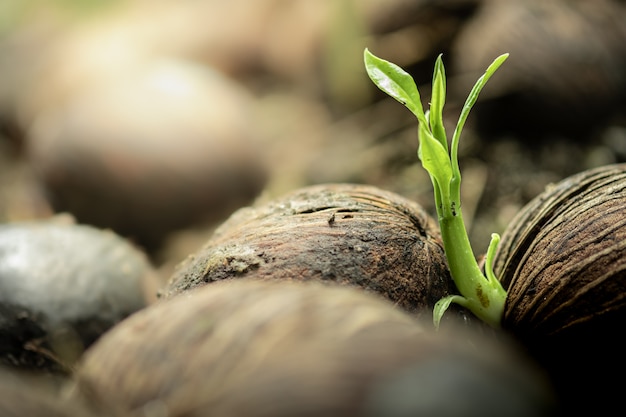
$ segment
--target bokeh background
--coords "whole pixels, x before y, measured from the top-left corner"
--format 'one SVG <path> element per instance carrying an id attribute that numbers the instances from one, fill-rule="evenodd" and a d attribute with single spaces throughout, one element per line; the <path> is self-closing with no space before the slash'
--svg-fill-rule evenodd
<path id="1" fill-rule="evenodd" d="M 417 158 L 417 124 L 411 113 L 376 89 L 362 67 L 364 47 L 404 68 L 414 76 L 426 105 L 435 58 L 442 53 L 448 77 L 445 117 L 450 134 L 470 88 L 493 59 L 506 51 L 511 55 L 485 88 L 468 121 L 460 146 L 464 213 L 477 257 L 486 249 L 491 232 L 501 232 L 524 204 L 551 183 L 584 169 L 626 160 L 626 1 L 608 0 L 149 0 L 3 0 L 0 4 L 0 222 L 45 218 L 61 212 L 72 214 L 80 222 L 113 229 L 146 250 L 167 277 L 171 268 L 203 243 L 215 227 L 239 207 L 275 197 L 304 185 L 332 182 L 353 182 L 375 185 L 414 199 L 434 214 L 430 181 Z"/>

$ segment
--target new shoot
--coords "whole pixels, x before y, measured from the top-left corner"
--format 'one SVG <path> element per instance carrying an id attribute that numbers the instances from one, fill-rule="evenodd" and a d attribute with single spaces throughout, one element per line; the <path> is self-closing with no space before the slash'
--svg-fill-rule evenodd
<path id="1" fill-rule="evenodd" d="M 364 52 L 365 67 L 369 77 L 378 88 L 404 105 L 416 116 L 418 123 L 418 157 L 429 175 L 433 185 L 437 213 L 449 269 L 460 295 L 452 295 L 439 300 L 434 307 L 433 316 L 434 323 L 437 328 L 444 313 L 452 303 L 456 303 L 468 309 L 477 317 L 492 327 L 499 328 L 504 308 L 506 292 L 493 272 L 493 261 L 500 238 L 495 232 L 491 236 L 491 241 L 487 251 L 483 273 L 474 255 L 463 219 L 460 194 L 461 176 L 458 161 L 458 146 L 461 133 L 470 111 L 487 81 L 507 58 L 508 53 L 497 57 L 475 84 L 465 103 L 450 142 L 448 141 L 443 121 L 443 111 L 446 95 L 446 82 L 445 71 L 441 54 L 436 60 L 432 83 L 432 95 L 428 112 L 424 111 L 418 89 L 411 75 L 395 64 L 375 56 L 366 48 Z"/>

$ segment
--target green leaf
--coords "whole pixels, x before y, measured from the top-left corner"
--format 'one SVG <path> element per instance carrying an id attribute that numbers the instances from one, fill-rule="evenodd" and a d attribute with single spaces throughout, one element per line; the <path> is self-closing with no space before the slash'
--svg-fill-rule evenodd
<path id="1" fill-rule="evenodd" d="M 501 286 L 495 274 L 493 269 L 493 265 L 497 250 L 500 240 L 500 235 L 496 233 L 492 233 L 490 242 L 485 259 L 485 271 L 486 277 L 491 285 L 497 288 Z"/>
<path id="2" fill-rule="evenodd" d="M 427 124 L 419 92 L 415 83 L 411 75 L 395 64 L 375 56 L 366 48 L 364 52 L 364 59 L 366 71 L 369 77 L 376 86 L 384 92 L 404 105 L 416 116 L 420 124 Z"/>
<path id="3" fill-rule="evenodd" d="M 463 306 L 467 306 L 467 300 L 463 297 L 459 295 L 450 295 L 439 300 L 435 305 L 433 311 L 433 322 L 436 329 L 438 329 L 442 317 L 449 307 L 453 302 Z"/>
<path id="4" fill-rule="evenodd" d="M 451 142 L 451 159 L 456 162 L 453 168 L 456 174 L 460 172 L 458 165 L 458 146 L 463 127 L 472 108 L 476 102 L 481 91 L 487 82 L 491 77 L 508 57 L 508 53 L 501 55 L 495 59 L 482 76 L 477 81 L 473 88 L 470 92 L 459 117 Z"/>
<path id="5" fill-rule="evenodd" d="M 447 151 L 448 147 L 447 138 L 443 122 L 443 110 L 445 102 L 446 92 L 446 84 L 445 71 L 441 53 L 436 60 L 433 76 L 432 89 L 432 94 L 429 115 L 429 119 L 431 131 L 434 137 L 443 145 Z"/>
<path id="6" fill-rule="evenodd" d="M 419 135 L 419 141 L 418 156 L 421 161 L 423 166 L 430 175 L 436 190 L 444 203 L 449 198 L 449 193 L 450 181 L 452 177 L 452 171 L 451 164 L 447 150 L 428 130 L 426 126 L 420 124 L 418 129 Z"/>

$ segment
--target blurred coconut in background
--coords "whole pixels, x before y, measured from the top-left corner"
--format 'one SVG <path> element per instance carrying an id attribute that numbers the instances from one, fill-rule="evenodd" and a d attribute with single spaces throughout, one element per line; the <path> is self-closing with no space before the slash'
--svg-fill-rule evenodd
<path id="1" fill-rule="evenodd" d="M 129 69 L 124 77 L 98 83 L 60 106 L 41 113 L 35 119 L 27 135 L 28 155 L 36 173 L 43 183 L 55 210 L 72 212 L 79 221 L 113 229 L 150 249 L 156 248 L 168 233 L 204 221 L 215 221 L 254 198 L 264 185 L 266 174 L 263 157 L 254 138 L 254 127 L 249 125 L 250 98 L 242 88 L 215 70 L 181 61 L 164 60 L 147 62 L 142 66 Z"/>
<path id="2" fill-rule="evenodd" d="M 462 81 L 456 85 L 465 93 L 497 55 L 508 52 L 510 57 L 486 89 L 474 113 L 479 131 L 494 134 L 523 132 L 529 140 L 554 136 L 567 137 L 586 142 L 592 141 L 606 124 L 625 111 L 626 89 L 626 5 L 623 1 L 605 0 L 562 0 L 545 2 L 540 0 L 483 0 L 479 10 L 465 23 L 453 45 L 454 71 Z"/>
<path id="3" fill-rule="evenodd" d="M 378 2 L 275 1 L 250 2 L 237 0 L 188 3 L 127 1 L 109 7 L 96 3 L 53 2 L 42 6 L 34 0 L 19 8 L 20 22 L 7 31 L 4 46 L 10 58 L 1 63 L 10 75 L 0 90 L 7 136 L 24 149 L 24 162 L 41 188 L 37 195 L 44 195 L 52 212 L 69 211 L 81 222 L 111 228 L 152 251 L 157 251 L 170 234 L 192 226 L 214 224 L 258 195 L 269 181 L 282 190 L 303 183 L 302 170 L 327 138 L 324 131 L 333 118 L 329 108 L 349 108 L 366 104 L 372 87 L 362 73 L 362 52 L 370 22 L 385 18 L 387 7 Z M 279 101 L 279 114 L 269 115 L 265 107 L 274 108 L 275 91 L 287 91 L 288 101 Z M 284 129 L 291 119 L 305 122 L 294 124 L 295 133 Z M 391 7 L 405 7 L 406 1 L 396 1 Z M 300 104 L 292 106 L 296 95 L 302 97 Z M 321 125 L 311 125 L 311 120 L 319 120 Z M 288 145 L 275 137 L 286 137 Z"/>
<path id="4" fill-rule="evenodd" d="M 62 208 L 73 212 L 79 220 L 112 227 L 153 250 L 178 239 L 180 233 L 214 226 L 230 212 L 260 196 L 274 196 L 311 183 L 358 182 L 389 188 L 431 207 L 431 186 L 416 157 L 415 119 L 370 84 L 363 67 L 363 47 L 406 68 L 415 78 L 426 105 L 434 60 L 441 52 L 447 67 L 449 96 L 444 116 L 447 124 L 454 124 L 471 84 L 498 53 L 511 52 L 510 58 L 490 82 L 470 116 L 460 150 L 461 163 L 471 178 L 464 192 L 471 239 L 481 238 L 478 229 L 502 230 L 511 215 L 546 184 L 577 170 L 626 158 L 624 109 L 624 4 L 618 1 L 556 0 L 552 2 L 492 0 L 247 0 L 184 2 L 170 0 L 82 1 L 6 0 L 0 10 L 0 72 L 0 134 L 24 174 L 16 177 L 27 191 L 14 192 L 16 181 L 5 179 L 7 199 L 0 203 L 0 212 L 14 217 L 45 216 Z M 529 145 L 522 128 L 530 128 L 533 137 L 552 131 L 564 141 Z M 184 97 L 161 83 L 165 73 L 196 93 Z M 189 249 L 185 244 L 174 257 L 181 259 Z M 473 231 L 473 212 L 482 225 Z M 88 206 L 99 199 L 96 209 Z"/>
<path id="5" fill-rule="evenodd" d="M 0 363 L 23 369 L 31 369 L 58 372 L 68 372 L 84 350 L 110 328 L 126 317 L 153 302 L 159 282 L 157 273 L 143 252 L 113 232 L 75 223 L 70 216 L 56 216 L 48 220 L 33 220 L 0 225 Z"/>

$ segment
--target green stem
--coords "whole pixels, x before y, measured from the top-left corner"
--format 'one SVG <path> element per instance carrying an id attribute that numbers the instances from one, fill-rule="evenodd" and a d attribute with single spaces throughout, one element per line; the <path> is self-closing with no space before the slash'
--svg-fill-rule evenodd
<path id="1" fill-rule="evenodd" d="M 451 275 L 460 293 L 466 301 L 462 304 L 480 319 L 489 325 L 496 328 L 500 327 L 501 318 L 503 313 L 506 296 L 506 292 L 498 281 L 489 279 L 484 276 L 477 262 L 471 247 L 469 238 L 464 224 L 460 206 L 443 211 L 443 216 L 439 220 L 445 252 Z M 491 268 L 491 258 L 487 267 Z M 437 325 L 440 317 L 436 317 Z"/>

